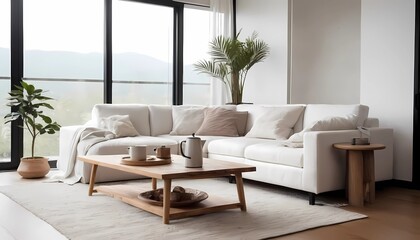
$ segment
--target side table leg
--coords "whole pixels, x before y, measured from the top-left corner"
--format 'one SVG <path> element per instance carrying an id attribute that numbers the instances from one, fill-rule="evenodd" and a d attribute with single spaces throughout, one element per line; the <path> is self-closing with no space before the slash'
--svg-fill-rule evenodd
<path id="1" fill-rule="evenodd" d="M 241 211 L 246 211 L 246 204 L 244 192 L 243 183 L 242 174 L 240 173 L 236 173 L 235 176 L 236 183 L 238 196 L 240 204 L 241 204 Z"/>
<path id="2" fill-rule="evenodd" d="M 364 185 L 366 189 L 365 190 L 365 200 L 370 203 L 373 203 L 375 200 L 375 177 L 374 156 L 374 152 L 373 150 L 371 151 L 365 151 L 363 152 L 364 162 L 364 181 L 365 181 Z"/>
<path id="3" fill-rule="evenodd" d="M 171 179 L 165 179 L 164 182 L 163 202 L 163 223 L 165 224 L 169 224 L 170 205 L 170 195 L 171 183 Z"/>
<path id="4" fill-rule="evenodd" d="M 96 172 L 97 172 L 98 165 L 94 164 L 93 163 L 91 170 L 91 172 L 89 184 L 89 190 L 88 195 L 91 196 L 92 196 L 93 192 L 97 192 L 94 189 L 95 180 L 96 176 Z"/>
<path id="5" fill-rule="evenodd" d="M 349 204 L 355 206 L 364 206 L 364 192 L 363 175 L 364 177 L 363 170 L 363 155 L 361 151 L 353 151 L 349 150 L 348 157 L 349 157 L 348 162 L 348 183 L 349 191 L 348 189 Z"/>

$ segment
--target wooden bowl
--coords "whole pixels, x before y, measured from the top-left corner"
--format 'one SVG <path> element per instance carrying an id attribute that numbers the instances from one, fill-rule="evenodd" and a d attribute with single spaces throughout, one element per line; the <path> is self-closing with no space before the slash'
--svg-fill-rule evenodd
<path id="1" fill-rule="evenodd" d="M 208 198 L 208 193 L 199 190 L 188 188 L 184 188 L 180 187 L 185 190 L 185 192 L 171 191 L 171 200 L 170 207 L 184 207 L 193 205 L 198 203 Z M 153 205 L 163 206 L 163 188 L 157 188 L 159 189 L 144 192 L 139 194 L 138 198 Z M 173 189 L 181 188 L 178 186 Z"/>

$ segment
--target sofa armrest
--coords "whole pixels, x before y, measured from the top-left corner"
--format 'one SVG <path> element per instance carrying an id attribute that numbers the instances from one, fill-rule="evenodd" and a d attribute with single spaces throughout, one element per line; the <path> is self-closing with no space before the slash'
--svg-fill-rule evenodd
<path id="1" fill-rule="evenodd" d="M 345 188 L 346 164 L 346 156 L 345 151 L 332 148 L 333 143 L 346 142 L 351 142 L 352 138 L 360 137 L 360 132 L 357 130 L 341 130 L 339 131 L 322 131 L 307 132 L 304 136 L 304 157 L 303 186 L 306 191 L 317 193 L 341 189 Z M 383 150 L 375 151 L 375 176 L 376 180 L 381 180 L 392 179 L 393 165 L 393 134 L 392 129 L 384 128 L 371 128 L 370 130 L 372 143 L 381 143 L 387 147 Z"/>

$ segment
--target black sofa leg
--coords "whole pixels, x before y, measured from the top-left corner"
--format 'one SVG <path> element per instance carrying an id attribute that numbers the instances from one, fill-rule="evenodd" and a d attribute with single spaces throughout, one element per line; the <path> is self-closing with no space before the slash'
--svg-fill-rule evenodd
<path id="1" fill-rule="evenodd" d="M 228 176 L 229 183 L 234 184 L 236 184 L 236 180 L 235 176 Z"/>
<path id="2" fill-rule="evenodd" d="M 315 200 L 316 194 L 314 193 L 309 193 L 309 205 L 315 205 Z"/>

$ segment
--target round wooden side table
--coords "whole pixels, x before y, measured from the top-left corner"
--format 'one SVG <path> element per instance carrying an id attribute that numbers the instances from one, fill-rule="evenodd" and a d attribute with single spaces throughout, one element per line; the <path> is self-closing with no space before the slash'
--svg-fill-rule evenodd
<path id="1" fill-rule="evenodd" d="M 347 192 L 349 200 L 349 204 L 355 206 L 364 206 L 364 201 L 371 203 L 375 201 L 375 179 L 374 156 L 374 150 L 378 150 L 385 149 L 385 145 L 381 144 L 357 145 L 353 145 L 350 143 L 337 143 L 332 146 L 337 149 L 346 150 L 347 179 Z"/>

